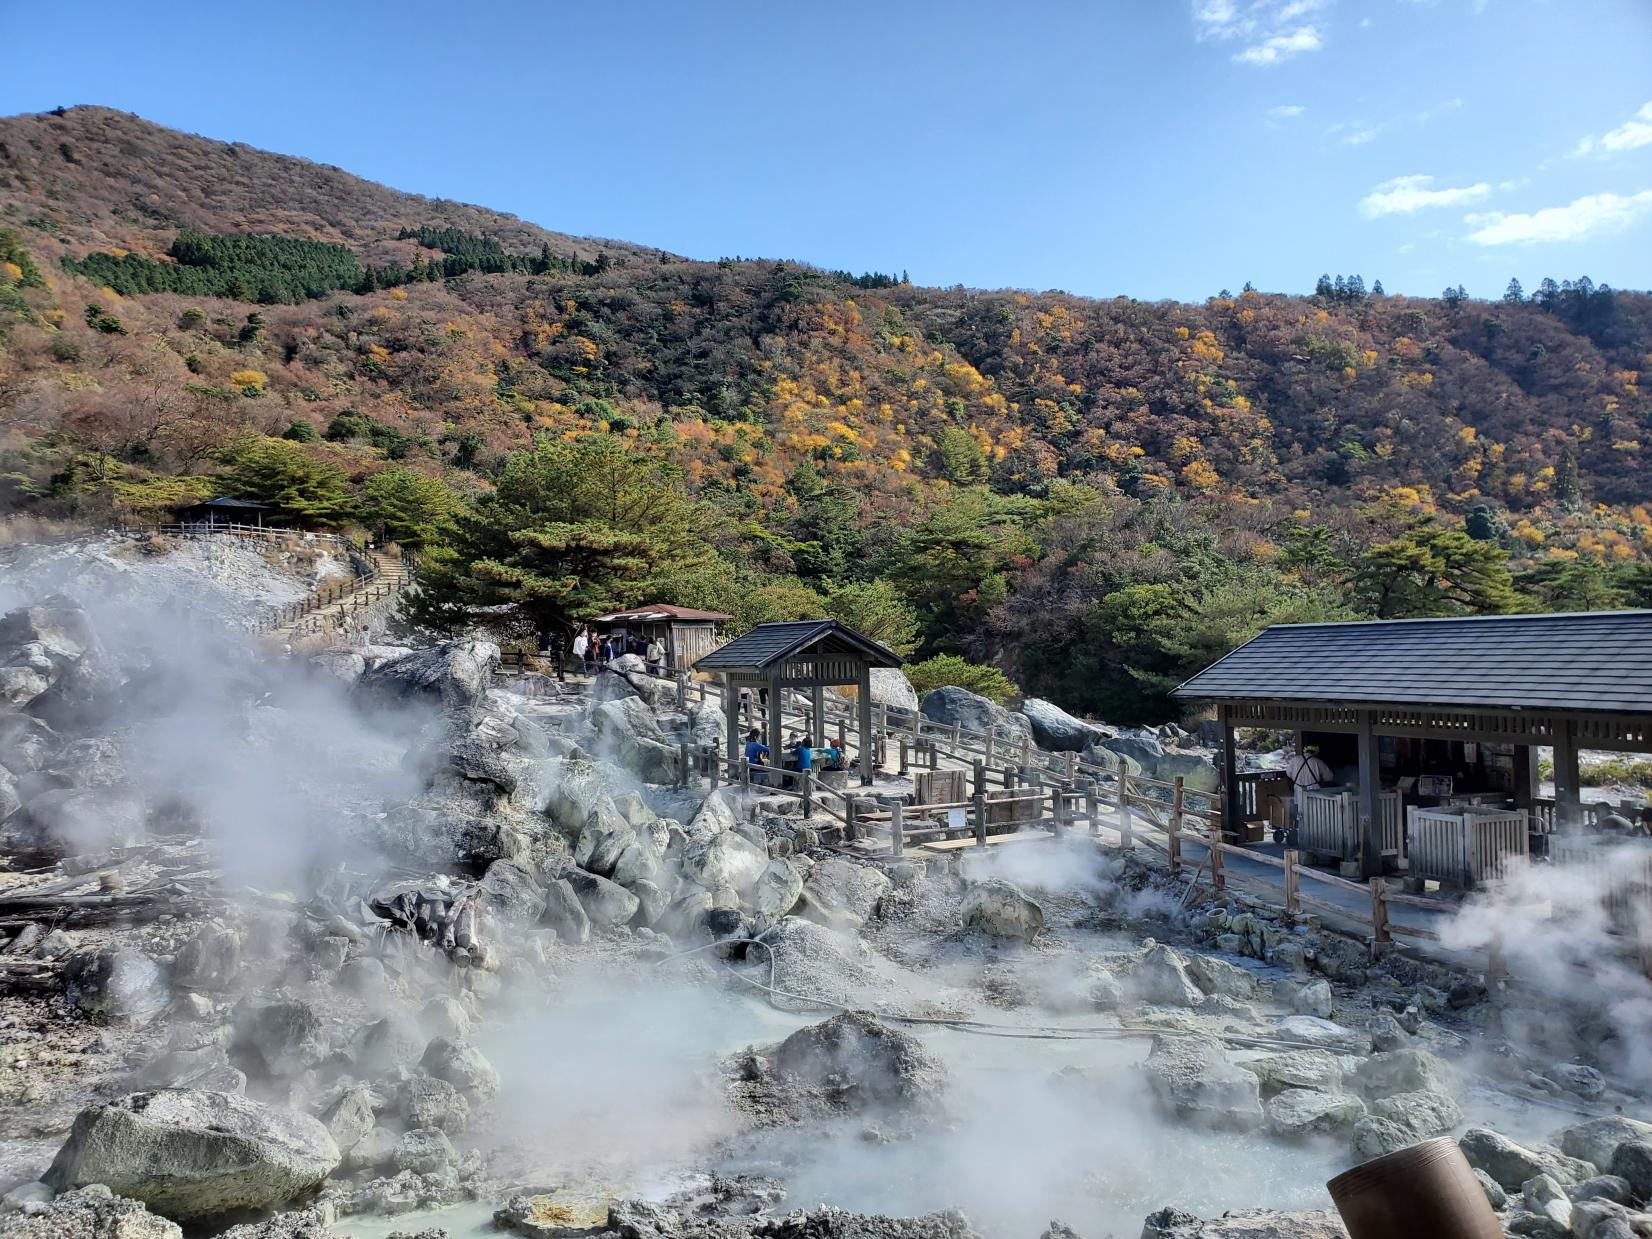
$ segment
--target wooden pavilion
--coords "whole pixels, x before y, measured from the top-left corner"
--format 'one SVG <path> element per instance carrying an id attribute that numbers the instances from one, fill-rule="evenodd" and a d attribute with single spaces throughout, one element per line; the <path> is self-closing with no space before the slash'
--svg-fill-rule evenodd
<path id="1" fill-rule="evenodd" d="M 659 639 L 667 650 L 666 668 L 672 672 L 693 670 L 701 658 L 718 646 L 717 628 L 734 618 L 730 614 L 666 604 L 658 604 L 595 617 L 592 622 L 600 632 L 639 636 L 645 640 Z"/>
<path id="2" fill-rule="evenodd" d="M 809 621 L 764 623 L 698 659 L 696 670 L 719 672 L 723 678 L 728 760 L 737 762 L 741 753 L 740 706 L 742 691 L 764 694 L 767 705 L 768 746 L 777 761 L 783 746 L 783 695 L 796 690 L 810 693 L 814 744 L 825 744 L 825 688 L 855 687 L 861 784 L 872 783 L 872 707 L 870 674 L 873 668 L 900 668 L 901 657 L 832 619 Z"/>
<path id="3" fill-rule="evenodd" d="M 1546 847 L 1548 834 L 1581 831 L 1586 815 L 1579 787 L 1579 750 L 1652 753 L 1652 610 L 1273 626 L 1187 681 L 1173 694 L 1183 701 L 1215 703 L 1222 734 L 1224 830 L 1238 833 L 1247 811 L 1233 740 L 1236 728 L 1294 732 L 1297 751 L 1311 742 L 1347 785 L 1312 797 L 1347 817 L 1351 846 L 1343 856 L 1367 878 L 1382 873 L 1384 857 L 1407 851 L 1415 875 L 1420 847 L 1435 831 L 1469 877 L 1483 876 L 1487 861 L 1481 835 L 1502 828 L 1503 846 L 1526 853 L 1529 838 Z M 1539 797 L 1537 749 L 1552 748 L 1555 790 L 1552 802 Z"/>
<path id="4" fill-rule="evenodd" d="M 183 506 L 175 509 L 176 520 L 181 524 L 215 526 L 248 525 L 261 527 L 264 513 L 270 511 L 269 506 L 246 500 L 222 496 Z"/>

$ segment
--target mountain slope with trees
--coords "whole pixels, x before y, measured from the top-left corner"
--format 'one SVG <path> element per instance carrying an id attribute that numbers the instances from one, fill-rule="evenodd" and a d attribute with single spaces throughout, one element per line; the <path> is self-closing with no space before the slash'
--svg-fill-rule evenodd
<path id="1" fill-rule="evenodd" d="M 585 605 L 666 600 L 733 610 L 745 623 L 831 611 L 929 659 L 993 662 L 1028 690 L 1119 719 L 1163 716 L 1165 686 L 1270 621 L 1645 603 L 1652 506 L 1645 478 L 1652 409 L 1638 384 L 1652 357 L 1652 298 L 1573 279 L 1489 300 L 1390 296 L 1358 277 L 1323 277 L 1312 296 L 1227 291 L 1198 304 L 913 287 L 902 278 L 764 260 L 691 261 L 640 246 L 571 238 L 478 208 L 402 195 L 329 168 L 180 134 L 100 108 L 0 121 L 0 503 L 45 515 L 140 520 L 216 490 L 248 494 L 305 523 L 358 524 L 427 549 L 432 616 L 505 601 L 547 631 Z M 606 470 L 612 494 L 643 495 L 668 523 L 632 520 L 569 481 Z"/>

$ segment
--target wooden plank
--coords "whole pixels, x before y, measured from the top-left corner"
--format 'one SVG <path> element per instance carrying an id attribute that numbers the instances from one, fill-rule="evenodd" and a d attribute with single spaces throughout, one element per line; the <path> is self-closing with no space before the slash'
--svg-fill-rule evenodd
<path id="1" fill-rule="evenodd" d="M 1351 891 L 1365 897 L 1369 896 L 1369 887 L 1365 884 L 1348 880 L 1335 875 L 1328 874 L 1305 866 L 1299 869 L 1300 876 L 1319 882 Z"/>
<path id="2" fill-rule="evenodd" d="M 1390 921 L 1387 927 L 1390 933 L 1414 937 L 1431 941 L 1440 941 L 1440 935 L 1433 931 Z"/>
<path id="3" fill-rule="evenodd" d="M 1019 841 L 1052 840 L 1056 837 L 1053 832 L 1041 830 L 1014 832 L 987 836 L 985 845 L 990 846 Z M 947 852 L 980 846 L 979 839 L 973 837 L 938 841 L 917 845 L 923 850 Z"/>

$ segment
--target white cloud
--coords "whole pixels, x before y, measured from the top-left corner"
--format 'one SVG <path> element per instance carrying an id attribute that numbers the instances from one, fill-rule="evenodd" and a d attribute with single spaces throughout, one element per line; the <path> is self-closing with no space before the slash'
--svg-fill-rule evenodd
<path id="1" fill-rule="evenodd" d="M 1304 114 L 1307 109 L 1302 105 L 1280 105 L 1269 109 L 1268 116 L 1274 119 L 1283 120 L 1296 118 Z"/>
<path id="2" fill-rule="evenodd" d="M 1597 152 L 1603 155 L 1616 154 L 1652 144 L 1652 101 L 1640 108 L 1630 120 L 1599 137 L 1589 136 L 1582 139 L 1574 151 L 1573 155 L 1582 156 Z"/>
<path id="3" fill-rule="evenodd" d="M 1546 208 L 1527 214 L 1486 213 L 1466 215 L 1464 222 L 1475 228 L 1466 239 L 1485 246 L 1555 243 L 1580 240 L 1596 234 L 1620 231 L 1652 211 L 1652 189 L 1628 196 L 1608 192 L 1581 197 L 1566 206 Z"/>
<path id="4" fill-rule="evenodd" d="M 1322 38 L 1313 26 L 1302 26 L 1292 32 L 1273 35 L 1235 54 L 1234 60 L 1244 63 L 1267 66 L 1280 63 L 1304 52 L 1316 50 L 1322 46 Z"/>
<path id="5" fill-rule="evenodd" d="M 1468 186 L 1436 189 L 1431 188 L 1434 178 L 1426 175 L 1413 175 L 1394 178 L 1379 185 L 1359 203 L 1361 212 L 1370 218 L 1393 214 L 1410 214 L 1424 209 L 1460 205 L 1478 201 L 1491 193 L 1491 186 L 1484 182 Z"/>
<path id="6" fill-rule="evenodd" d="M 1344 143 L 1350 145 L 1364 145 L 1374 140 L 1380 133 L 1380 127 L 1371 127 L 1354 131 L 1343 138 Z"/>
<path id="7" fill-rule="evenodd" d="M 1201 41 L 1244 41 L 1247 45 L 1233 56 L 1235 61 L 1259 65 L 1277 64 L 1305 52 L 1316 50 L 1324 44 L 1321 30 L 1303 20 L 1328 7 L 1332 0 L 1191 0 L 1195 37 Z"/>

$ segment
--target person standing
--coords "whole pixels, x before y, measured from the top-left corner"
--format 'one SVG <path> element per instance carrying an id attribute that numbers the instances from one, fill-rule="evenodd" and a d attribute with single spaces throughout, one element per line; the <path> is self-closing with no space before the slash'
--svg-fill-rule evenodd
<path id="1" fill-rule="evenodd" d="M 588 673 L 589 669 L 588 655 L 590 646 L 590 638 L 588 632 L 582 628 L 576 635 L 573 642 L 573 653 L 582 674 Z"/>
<path id="2" fill-rule="evenodd" d="M 662 673 L 664 660 L 666 651 L 663 643 L 657 635 L 649 639 L 645 651 L 645 659 L 647 671 L 651 675 L 657 676 Z"/>
<path id="3" fill-rule="evenodd" d="M 761 741 L 758 730 L 753 729 L 748 733 L 744 747 L 744 756 L 748 766 L 752 768 L 752 782 L 765 785 L 768 781 L 767 774 L 759 771 L 767 764 L 770 753 L 768 746 Z"/>
<path id="4" fill-rule="evenodd" d="M 1333 783 L 1335 777 L 1333 771 L 1319 756 L 1319 748 L 1315 745 L 1307 745 L 1286 760 L 1284 768 L 1293 785 L 1292 810 L 1292 842 L 1302 819 L 1304 795 L 1306 791 L 1319 789 Z"/>

